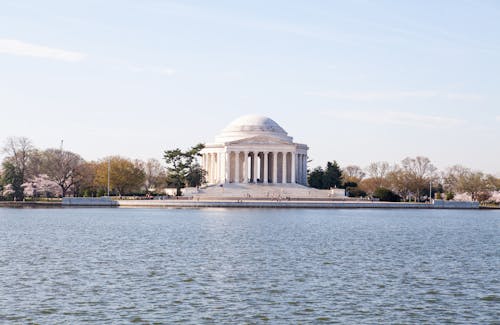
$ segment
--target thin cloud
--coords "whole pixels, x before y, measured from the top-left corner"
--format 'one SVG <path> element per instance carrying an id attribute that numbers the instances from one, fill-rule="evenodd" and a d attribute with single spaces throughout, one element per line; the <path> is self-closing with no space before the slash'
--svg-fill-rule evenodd
<path id="1" fill-rule="evenodd" d="M 167 76 L 172 76 L 176 74 L 176 70 L 169 66 L 165 66 L 159 65 L 160 66 L 150 65 L 146 65 L 139 63 L 134 63 L 123 59 L 110 58 L 101 60 L 103 62 L 114 69 L 120 70 L 127 71 L 134 73 L 155 74 Z"/>
<path id="2" fill-rule="evenodd" d="M 309 96 L 324 97 L 338 100 L 359 101 L 381 101 L 405 99 L 409 98 L 418 99 L 443 98 L 451 100 L 479 100 L 483 99 L 482 95 L 462 93 L 446 93 L 435 91 L 425 91 L 358 91 L 350 92 L 328 91 L 309 91 L 304 94 Z"/>
<path id="3" fill-rule="evenodd" d="M 497 117 L 496 115 L 496 120 L 500 122 L 500 115 L 498 115 Z"/>
<path id="4" fill-rule="evenodd" d="M 62 61 L 71 62 L 75 62 L 82 61 L 87 55 L 81 52 L 69 51 L 57 48 L 42 46 L 24 42 L 19 40 L 11 39 L 0 39 L 0 53 L 21 56 L 26 56 L 39 58 L 43 58 Z"/>
<path id="5" fill-rule="evenodd" d="M 472 101 L 483 100 L 484 98 L 484 96 L 478 94 L 468 93 L 448 93 L 444 95 L 451 100 L 461 100 Z"/>
<path id="6" fill-rule="evenodd" d="M 341 119 L 350 120 L 358 122 L 365 122 L 373 124 L 407 126 L 417 127 L 436 128 L 456 127 L 464 124 L 466 121 L 450 117 L 434 115 L 425 115 L 408 112 L 392 111 L 388 110 L 376 112 L 361 110 L 336 110 L 332 111 L 324 112 L 325 115 Z"/>
<path id="7" fill-rule="evenodd" d="M 166 76 L 173 76 L 176 72 L 173 68 L 167 67 L 146 66 L 130 65 L 126 66 L 130 71 L 139 73 L 143 73 L 144 72 L 149 73 L 158 74 Z"/>

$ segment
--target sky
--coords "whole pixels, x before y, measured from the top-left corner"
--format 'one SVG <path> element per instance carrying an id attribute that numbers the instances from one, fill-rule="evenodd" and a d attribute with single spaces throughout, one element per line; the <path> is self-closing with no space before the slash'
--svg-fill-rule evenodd
<path id="1" fill-rule="evenodd" d="M 500 176 L 500 2 L 487 0 L 425 1 L 193 1 L 137 0 L 34 1 L 0 0 L 0 142 L 11 136 L 27 136 L 39 148 L 59 147 L 62 139 L 64 148 L 78 153 L 88 161 L 115 154 L 138 159 L 161 158 L 164 150 L 189 147 L 200 142 L 212 142 L 221 129 L 241 115 L 255 114 L 268 116 L 281 125 L 296 142 L 309 144 L 310 168 L 336 159 L 341 166 L 354 164 L 363 167 L 374 161 L 398 162 L 408 156 L 427 156 L 440 169 L 459 164 Z"/>

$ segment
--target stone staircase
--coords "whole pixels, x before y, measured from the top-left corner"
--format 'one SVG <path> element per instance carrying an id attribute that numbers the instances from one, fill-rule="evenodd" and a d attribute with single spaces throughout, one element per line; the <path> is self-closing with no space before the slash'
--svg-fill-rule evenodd
<path id="1" fill-rule="evenodd" d="M 239 184 L 212 185 L 200 188 L 198 192 L 192 194 L 193 198 L 202 200 L 227 199 L 254 199 L 273 200 L 296 199 L 306 200 L 309 199 L 322 199 L 343 198 L 340 194 L 330 190 L 320 190 L 297 184 L 254 184 L 250 183 L 246 184 L 238 183 Z"/>

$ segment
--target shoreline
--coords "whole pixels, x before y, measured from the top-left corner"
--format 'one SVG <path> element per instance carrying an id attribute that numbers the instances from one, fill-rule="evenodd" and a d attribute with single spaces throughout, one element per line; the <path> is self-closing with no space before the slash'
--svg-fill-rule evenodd
<path id="1" fill-rule="evenodd" d="M 333 209 L 371 209 L 375 208 L 390 209 L 479 209 L 479 205 L 444 206 L 426 203 L 385 202 L 375 202 L 369 201 L 365 202 L 355 201 L 331 201 L 325 202 L 324 200 L 318 201 L 308 200 L 310 201 L 300 201 L 296 200 L 284 201 L 254 200 L 208 200 L 190 201 L 158 200 L 158 202 L 138 200 L 118 200 L 118 207 L 131 207 L 129 208 L 150 207 L 169 208 L 173 207 L 186 208 L 262 208 L 310 208 Z"/>
<path id="2" fill-rule="evenodd" d="M 336 201 L 314 200 L 291 200 L 287 201 L 253 200 L 140 200 L 114 200 L 106 198 L 99 199 L 83 198 L 64 198 L 64 200 L 58 202 L 36 201 L 21 202 L 5 201 L 0 201 L 0 207 L 23 208 L 53 208 L 76 207 L 87 207 L 91 208 L 98 207 L 149 208 L 277 208 L 281 209 L 292 208 L 346 209 L 446 209 L 469 210 L 493 210 L 500 209 L 500 207 L 493 207 L 481 206 L 476 202 L 449 202 L 419 203 L 397 202 L 363 201 Z"/>
<path id="3" fill-rule="evenodd" d="M 15 208 L 26 207 L 53 207 L 55 208 L 62 207 L 62 202 L 60 201 L 50 202 L 52 201 L 0 201 L 0 207 L 11 207 Z"/>

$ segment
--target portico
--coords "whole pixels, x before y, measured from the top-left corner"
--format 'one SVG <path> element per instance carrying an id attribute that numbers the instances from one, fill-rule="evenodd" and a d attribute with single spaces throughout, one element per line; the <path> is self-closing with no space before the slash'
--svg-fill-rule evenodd
<path id="1" fill-rule="evenodd" d="M 278 124 L 271 119 L 266 117 L 249 115 L 241 117 L 230 124 L 216 137 L 215 143 L 209 144 L 202 151 L 202 164 L 207 173 L 207 183 L 212 184 L 232 183 L 277 184 L 295 183 L 306 185 L 307 181 L 307 145 L 293 142 L 293 138 L 289 136 Z"/>

